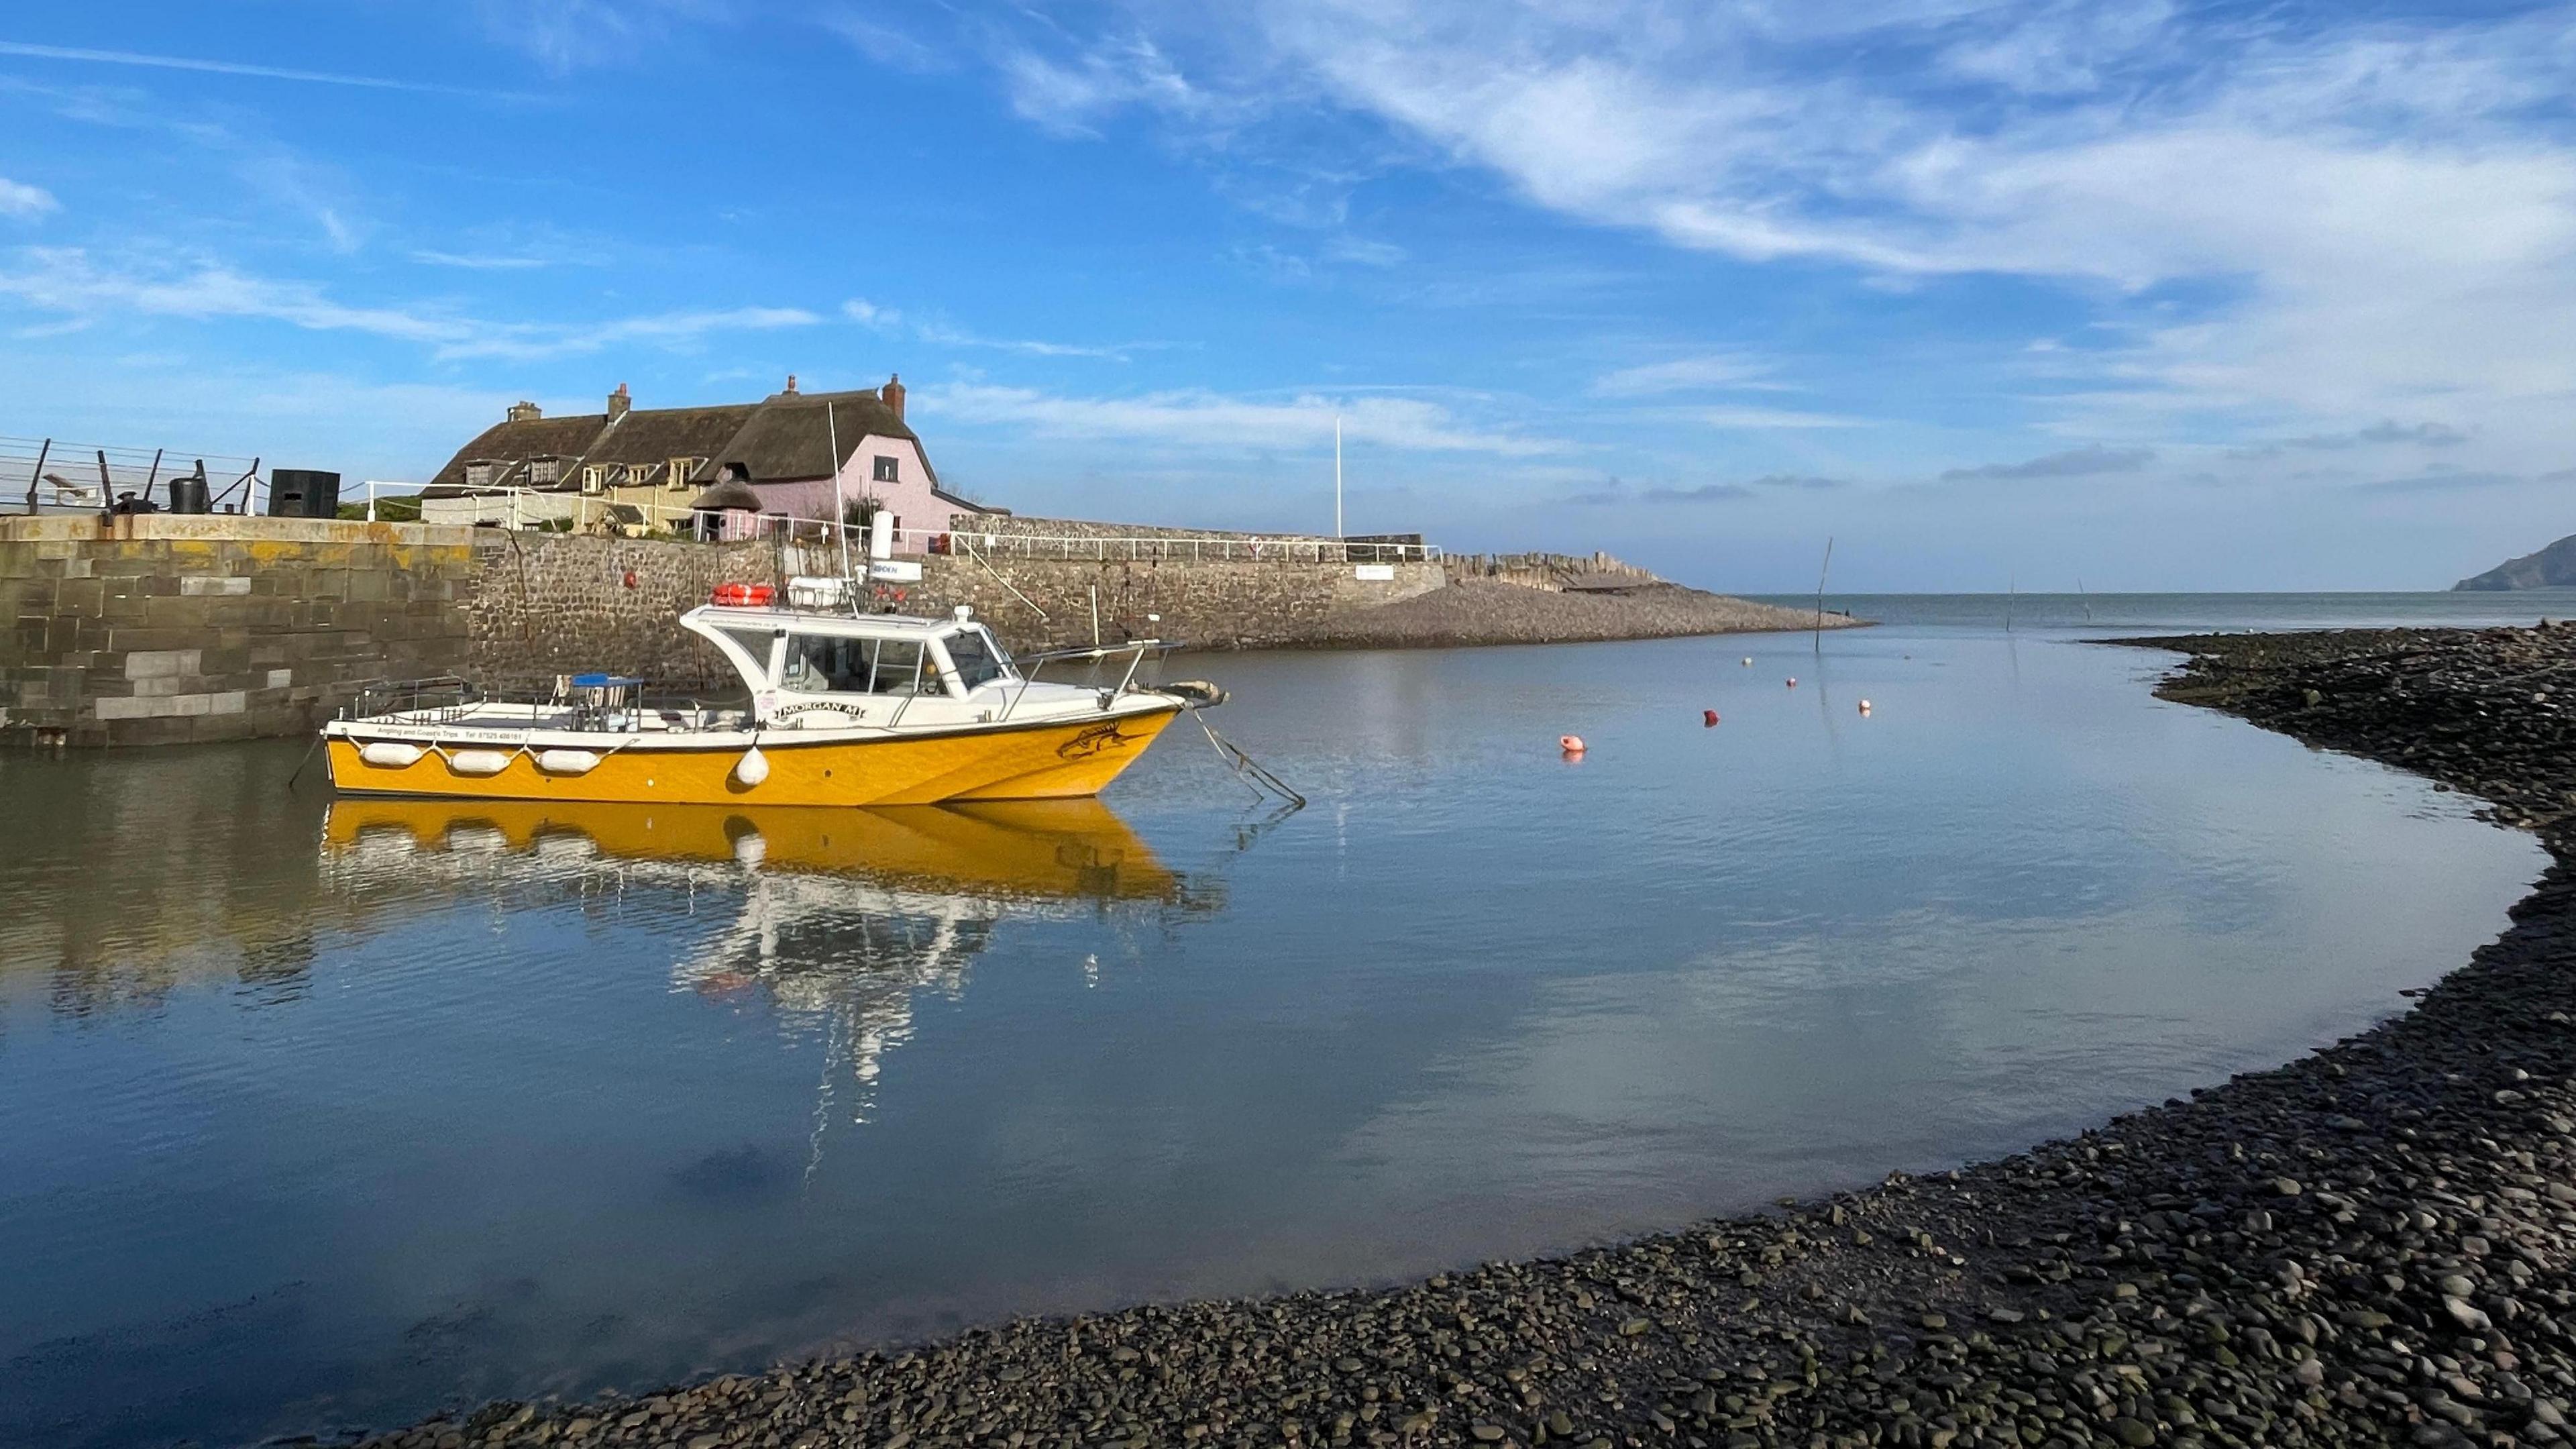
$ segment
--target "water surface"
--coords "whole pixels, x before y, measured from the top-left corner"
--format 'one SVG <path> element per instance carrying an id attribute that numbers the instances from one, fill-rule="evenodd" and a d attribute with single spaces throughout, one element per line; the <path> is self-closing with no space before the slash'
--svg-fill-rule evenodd
<path id="1" fill-rule="evenodd" d="M 1236 689 L 1218 723 L 1314 801 L 1274 819 L 1183 726 L 1095 806 L 861 812 L 593 809 L 339 801 L 282 789 L 301 744 L 0 760 L 0 895 L 0 1441 L 15 1444 L 223 1443 L 400 1419 L 482 1398 L 629 1387 L 1022 1312 L 1382 1279 L 1495 1256 L 1541 1252 L 2016 1148 L 2300 1051 L 2381 1018 L 2500 929 L 2541 856 L 2419 781 L 2148 696 L 2164 656 L 1938 621 L 1829 635 L 1494 650 L 1208 657 L 1189 666 Z"/>

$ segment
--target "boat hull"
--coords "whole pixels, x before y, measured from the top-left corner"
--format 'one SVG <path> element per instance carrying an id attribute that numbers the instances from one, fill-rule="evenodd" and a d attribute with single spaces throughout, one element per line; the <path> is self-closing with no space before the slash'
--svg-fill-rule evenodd
<path id="1" fill-rule="evenodd" d="M 495 747 L 486 739 L 452 749 L 428 748 L 408 763 L 370 762 L 363 753 L 374 737 L 361 722 L 335 726 L 325 738 L 332 782 L 339 791 L 362 794 L 590 802 L 858 806 L 976 801 L 1079 798 L 1096 795 L 1133 763 L 1180 711 L 1177 706 L 1071 720 L 900 736 L 798 738 L 798 731 L 762 731 L 755 740 L 767 772 L 757 783 L 746 783 L 739 767 L 756 737 L 627 736 L 613 748 L 589 744 L 598 761 L 573 774 L 543 767 L 544 747 Z M 384 738 L 417 741 L 408 731 Z M 495 754 L 506 762 L 490 770 Z"/>

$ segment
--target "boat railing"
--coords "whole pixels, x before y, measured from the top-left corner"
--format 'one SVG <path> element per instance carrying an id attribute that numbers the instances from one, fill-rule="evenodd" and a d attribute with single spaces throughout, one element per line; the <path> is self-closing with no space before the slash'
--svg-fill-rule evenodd
<path id="1" fill-rule="evenodd" d="M 579 675 L 518 676 L 480 684 L 455 675 L 362 683 L 339 717 L 348 720 L 379 720 L 414 725 L 455 725 L 495 709 L 526 709 L 529 726 L 549 729 L 621 734 L 637 732 L 649 717 L 666 729 L 699 730 L 714 728 L 742 706 L 708 702 L 696 696 L 645 692 L 638 680 L 621 679 L 607 685 L 578 683 Z"/>
<path id="2" fill-rule="evenodd" d="M 997 718 L 1008 719 L 1028 690 L 1050 664 L 1090 663 L 1096 666 L 1122 657 L 1126 663 L 1116 686 L 1101 689 L 1102 705 L 1129 691 L 1148 656 L 1159 660 L 1184 646 L 1176 642 L 1146 638 L 1114 644 L 1057 648 L 1015 657 L 1013 662 L 1020 675 L 1019 685 Z"/>

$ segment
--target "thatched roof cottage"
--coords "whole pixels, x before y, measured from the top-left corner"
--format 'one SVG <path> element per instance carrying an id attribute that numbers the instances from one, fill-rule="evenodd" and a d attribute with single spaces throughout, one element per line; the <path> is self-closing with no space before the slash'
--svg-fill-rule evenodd
<path id="1" fill-rule="evenodd" d="M 834 518 L 837 498 L 873 501 L 896 518 L 904 552 L 920 552 L 922 536 L 947 529 L 951 514 L 990 511 L 943 490 L 918 438 L 905 422 L 903 385 L 895 377 L 881 388 L 803 394 L 791 374 L 784 389 L 754 403 L 659 409 L 635 409 L 624 383 L 609 395 L 601 414 L 549 417 L 526 401 L 457 452 L 423 490 L 424 521 L 463 522 L 609 517 L 626 509 L 661 527 L 687 527 L 691 508 L 716 484 L 725 484 L 724 502 L 740 505 L 746 488 L 764 513 L 811 519 Z"/>

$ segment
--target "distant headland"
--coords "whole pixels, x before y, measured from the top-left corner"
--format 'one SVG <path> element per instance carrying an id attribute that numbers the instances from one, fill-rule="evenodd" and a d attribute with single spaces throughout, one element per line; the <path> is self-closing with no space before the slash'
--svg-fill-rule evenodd
<path id="1" fill-rule="evenodd" d="M 2454 591 L 2503 591 L 2576 586 L 2576 534 L 2556 541 L 2536 552 L 2509 560 L 2493 569 L 2462 580 L 2453 586 Z"/>

